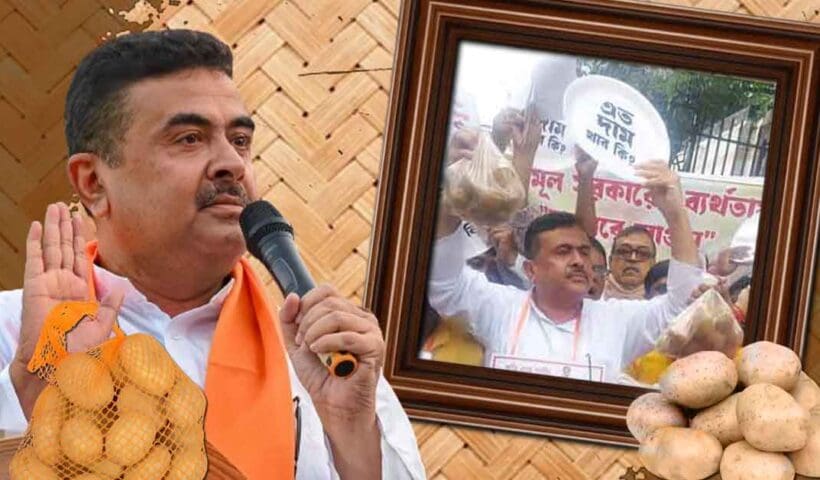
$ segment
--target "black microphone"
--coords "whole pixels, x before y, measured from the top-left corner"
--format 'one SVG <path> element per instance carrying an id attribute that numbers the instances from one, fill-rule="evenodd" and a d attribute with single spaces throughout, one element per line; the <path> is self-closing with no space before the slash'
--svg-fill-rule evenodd
<path id="1" fill-rule="evenodd" d="M 310 274 L 304 265 L 295 246 L 292 227 L 275 207 L 265 200 L 258 200 L 247 205 L 242 211 L 239 221 L 249 252 L 262 262 L 270 273 L 285 296 L 295 292 L 300 298 L 315 286 Z M 351 375 L 357 368 L 357 358 L 348 352 L 332 352 L 324 354 L 316 354 L 334 376 L 343 377 Z"/>

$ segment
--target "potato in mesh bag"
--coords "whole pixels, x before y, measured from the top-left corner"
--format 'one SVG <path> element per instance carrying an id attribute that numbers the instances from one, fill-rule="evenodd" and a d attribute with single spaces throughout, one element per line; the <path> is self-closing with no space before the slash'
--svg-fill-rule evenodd
<path id="1" fill-rule="evenodd" d="M 9 467 L 10 480 L 28 480 L 32 479 L 45 480 L 61 480 L 61 477 L 50 467 L 41 462 L 37 457 L 33 449 L 24 447 L 17 451 L 12 460 Z"/>
<path id="2" fill-rule="evenodd" d="M 481 132 L 472 158 L 458 160 L 445 168 L 443 202 L 451 213 L 478 225 L 489 226 L 507 222 L 525 204 L 525 193 L 523 184 L 513 165 L 497 148 L 487 133 Z"/>
<path id="3" fill-rule="evenodd" d="M 105 436 L 105 446 L 107 457 L 116 464 L 126 467 L 133 465 L 146 456 L 153 445 L 158 432 L 155 419 L 138 412 L 125 412 L 119 416 Z"/>
<path id="4" fill-rule="evenodd" d="M 65 336 L 84 316 L 96 314 L 96 302 L 65 302 L 54 309 L 46 320 L 29 368 L 48 383 L 36 402 L 27 432 L 11 463 L 10 480 L 52 479 L 121 480 L 176 478 L 202 479 L 207 469 L 204 436 L 204 415 L 206 403 L 203 391 L 187 377 L 155 339 L 145 334 L 126 335 L 115 325 L 115 337 L 86 352 L 66 353 Z"/>
<path id="5" fill-rule="evenodd" d="M 176 371 L 173 361 L 161 345 L 152 337 L 142 334 L 130 336 L 122 345 L 119 352 L 118 376 L 128 379 L 131 383 L 145 392 L 153 395 L 160 396 L 168 392 L 174 384 Z"/>
<path id="6" fill-rule="evenodd" d="M 59 444 L 59 440 L 65 414 L 66 403 L 64 398 L 57 387 L 49 385 L 43 391 L 36 401 L 33 411 L 30 427 L 32 438 L 32 447 L 37 458 L 47 465 L 52 466 L 62 461 L 62 452 Z"/>
<path id="7" fill-rule="evenodd" d="M 135 480 L 158 479 L 162 479 L 168 471 L 171 461 L 171 455 L 167 448 L 163 446 L 158 446 L 153 448 L 147 456 L 125 474 L 124 480 Z"/>
<path id="8" fill-rule="evenodd" d="M 167 475 L 164 480 L 185 480 L 189 478 L 202 478 L 206 474 L 208 466 L 205 455 L 202 454 L 201 448 L 193 445 L 189 445 L 178 450 L 172 461 Z"/>
<path id="9" fill-rule="evenodd" d="M 60 447 L 67 457 L 73 462 L 80 465 L 88 465 L 93 463 L 102 457 L 103 445 L 103 435 L 101 429 L 97 427 L 95 420 L 90 416 L 81 413 L 65 421 L 60 433 Z"/>

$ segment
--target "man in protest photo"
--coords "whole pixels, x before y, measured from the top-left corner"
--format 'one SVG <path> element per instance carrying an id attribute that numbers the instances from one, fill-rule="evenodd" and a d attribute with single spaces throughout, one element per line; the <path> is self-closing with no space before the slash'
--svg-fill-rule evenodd
<path id="1" fill-rule="evenodd" d="M 588 298 L 593 273 L 591 258 L 593 248 L 588 234 L 573 214 L 561 212 L 547 214 L 532 220 L 525 235 L 524 268 L 533 286 L 529 291 L 489 282 L 485 276 L 465 265 L 463 236 L 457 227 L 462 220 L 441 208 L 428 285 L 428 296 L 431 306 L 442 315 L 459 315 L 467 319 L 470 331 L 485 347 L 484 365 L 495 368 L 509 368 L 587 380 L 617 382 L 624 366 L 631 361 L 628 351 L 639 353 L 649 348 L 671 320 L 686 307 L 692 293 L 701 282 L 702 272 L 678 178 L 663 161 L 657 160 L 636 166 L 636 173 L 643 178 L 655 204 L 666 219 L 672 240 L 672 258 L 669 275 L 669 293 L 650 301 L 609 300 L 598 301 Z"/>
<path id="2" fill-rule="evenodd" d="M 603 296 L 606 299 L 612 298 L 621 299 L 643 299 L 645 295 L 644 281 L 648 272 L 655 262 L 656 246 L 651 235 L 644 227 L 633 225 L 622 230 L 614 239 L 610 259 L 610 272 L 606 279 L 606 283 Z"/>

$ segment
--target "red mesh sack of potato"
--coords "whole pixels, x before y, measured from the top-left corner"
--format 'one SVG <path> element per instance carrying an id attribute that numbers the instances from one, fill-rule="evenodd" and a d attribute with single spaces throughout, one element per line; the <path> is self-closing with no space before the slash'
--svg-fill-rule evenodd
<path id="1" fill-rule="evenodd" d="M 48 383 L 36 401 L 26 434 L 10 465 L 10 480 L 144 480 L 148 479 L 187 480 L 204 478 L 207 468 L 204 435 L 205 396 L 201 389 L 182 372 L 158 341 L 146 334 L 125 335 L 115 323 L 113 338 L 87 351 L 68 354 L 66 347 L 66 336 L 86 315 L 95 316 L 98 306 L 96 302 L 65 302 L 55 307 L 46 320 L 28 369 Z"/>

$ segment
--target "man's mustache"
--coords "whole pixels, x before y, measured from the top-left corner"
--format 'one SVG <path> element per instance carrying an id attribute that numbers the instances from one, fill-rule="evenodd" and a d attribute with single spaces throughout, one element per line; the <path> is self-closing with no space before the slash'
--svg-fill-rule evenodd
<path id="1" fill-rule="evenodd" d="M 244 207 L 251 202 L 243 186 L 237 183 L 220 183 L 216 184 L 207 184 L 196 194 L 196 204 L 198 209 L 206 208 L 214 204 L 218 196 L 226 194 L 238 198 Z"/>
<path id="2" fill-rule="evenodd" d="M 567 271 L 567 277 L 571 277 L 575 275 L 583 275 L 584 277 L 588 279 L 589 278 L 585 270 L 581 269 L 571 269 Z"/>

